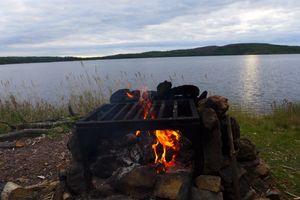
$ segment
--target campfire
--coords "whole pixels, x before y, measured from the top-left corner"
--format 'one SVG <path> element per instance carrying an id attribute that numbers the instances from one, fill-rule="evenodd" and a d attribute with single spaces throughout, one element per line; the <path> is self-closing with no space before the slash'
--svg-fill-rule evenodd
<path id="1" fill-rule="evenodd" d="M 148 136 L 149 135 L 154 135 L 155 137 L 155 141 L 152 145 L 153 152 L 155 156 L 155 160 L 154 163 L 155 163 L 157 167 L 157 173 L 161 173 L 166 171 L 169 167 L 175 166 L 175 161 L 178 151 L 179 153 L 180 147 L 179 141 L 180 139 L 180 132 L 177 130 L 171 130 L 165 129 L 167 130 L 159 130 L 147 131 Z M 156 114 L 153 109 L 151 111 L 152 103 L 150 98 L 149 98 L 147 90 L 145 86 L 146 91 L 140 90 L 143 93 L 140 96 L 139 102 L 143 109 L 143 119 L 148 119 L 146 118 L 155 119 L 156 115 Z M 171 160 L 167 160 L 167 152 L 170 152 L 171 149 L 173 151 L 173 155 L 171 156 Z M 131 92 L 126 92 L 126 96 L 127 95 L 129 99 L 134 99 L 135 95 L 130 93 Z M 137 130 L 135 134 L 136 136 L 140 136 L 141 132 L 140 130 Z"/>
<path id="2" fill-rule="evenodd" d="M 73 162 L 70 168 L 60 175 L 62 188 L 74 197 L 90 199 L 190 199 L 253 199 L 257 197 L 270 195 L 271 188 L 264 179 L 268 172 L 268 167 L 257 155 L 256 147 L 249 140 L 240 138 L 240 132 L 238 122 L 226 114 L 229 107 L 228 101 L 225 97 L 217 96 L 207 97 L 207 91 L 201 93 L 198 87 L 191 85 L 173 87 L 170 82 L 166 81 L 159 84 L 156 91 L 149 91 L 144 87 L 139 90 L 120 89 L 111 95 L 110 103 L 103 105 L 83 119 L 77 122 L 68 146 L 72 154 Z M 264 185 L 263 190 L 257 185 Z"/>

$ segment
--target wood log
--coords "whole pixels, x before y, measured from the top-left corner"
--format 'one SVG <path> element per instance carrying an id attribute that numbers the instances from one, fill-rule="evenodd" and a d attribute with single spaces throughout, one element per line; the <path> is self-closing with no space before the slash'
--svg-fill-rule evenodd
<path id="1" fill-rule="evenodd" d="M 17 127 L 9 123 L 4 121 L 0 121 L 0 123 L 5 125 L 9 127 L 13 130 L 17 129 L 15 128 Z"/>
<path id="2" fill-rule="evenodd" d="M 21 186 L 16 184 L 12 182 L 7 182 L 3 189 L 2 193 L 1 194 L 1 200 L 9 200 L 10 194 L 14 191 L 19 188 L 21 188 Z"/>
<path id="3" fill-rule="evenodd" d="M 52 127 L 64 125 L 70 126 L 75 122 L 72 120 L 65 120 L 65 121 L 47 122 L 41 122 L 29 123 L 18 125 L 18 128 L 23 129 L 27 129 L 25 128 L 31 129 L 40 128 L 44 129 L 42 128 L 52 128 Z"/>
<path id="4" fill-rule="evenodd" d="M 48 132 L 48 130 L 46 129 L 23 129 L 25 130 L 21 130 L 7 133 L 3 134 L 0 135 L 0 142 L 8 141 L 12 141 L 18 139 L 26 137 L 35 137 L 39 136 L 43 134 L 47 134 Z"/>

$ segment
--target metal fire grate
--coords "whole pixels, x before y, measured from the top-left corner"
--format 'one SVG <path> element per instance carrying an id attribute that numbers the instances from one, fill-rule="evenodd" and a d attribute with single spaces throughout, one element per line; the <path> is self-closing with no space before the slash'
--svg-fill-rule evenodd
<path id="1" fill-rule="evenodd" d="M 113 130 L 111 129 L 118 130 L 118 129 L 125 130 L 143 130 L 166 129 L 177 129 L 182 126 L 187 127 L 193 125 L 194 123 L 199 124 L 199 117 L 194 101 L 191 99 L 182 99 L 178 100 L 165 100 L 153 101 L 149 112 L 154 114 L 154 119 L 146 118 L 148 119 L 143 119 L 143 108 L 138 102 L 130 103 L 110 104 L 106 104 L 100 107 L 88 116 L 82 120 L 78 121 L 76 124 L 76 129 L 89 129 L 96 128 L 99 130 Z"/>

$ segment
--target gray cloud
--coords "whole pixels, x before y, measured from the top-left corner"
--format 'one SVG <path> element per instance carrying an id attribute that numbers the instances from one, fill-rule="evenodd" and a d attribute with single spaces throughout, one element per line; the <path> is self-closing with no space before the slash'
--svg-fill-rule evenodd
<path id="1" fill-rule="evenodd" d="M 137 52 L 151 50 L 164 50 L 178 48 L 187 48 L 208 45 L 219 45 L 238 42 L 267 42 L 296 45 L 300 45 L 300 25 L 297 21 L 300 17 L 300 0 L 286 0 L 284 4 L 278 0 L 253 0 L 243 1 L 225 0 L 221 1 L 195 0 L 154 0 L 150 1 L 132 0 L 114 0 L 108 1 L 88 0 L 84 1 L 80 0 L 11 0 L 6 2 L 0 1 L 0 56 L 51 55 L 67 55 L 90 56 L 129 52 Z"/>

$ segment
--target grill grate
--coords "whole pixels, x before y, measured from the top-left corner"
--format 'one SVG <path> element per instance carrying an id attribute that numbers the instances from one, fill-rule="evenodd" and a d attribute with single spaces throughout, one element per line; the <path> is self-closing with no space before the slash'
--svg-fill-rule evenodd
<path id="1" fill-rule="evenodd" d="M 92 128 L 90 127 L 107 128 L 118 127 L 124 129 L 140 130 L 152 128 L 156 129 L 157 127 L 166 126 L 178 126 L 189 123 L 195 122 L 199 123 L 199 116 L 193 100 L 191 99 L 181 99 L 177 100 L 161 100 L 153 101 L 151 106 L 149 109 L 151 115 L 154 115 L 154 119 L 150 119 L 150 115 L 147 119 L 143 119 L 143 115 L 144 111 L 142 106 L 138 102 L 132 103 L 106 104 L 102 106 L 97 109 L 92 113 L 82 120 L 78 121 L 75 126 L 78 128 Z"/>

